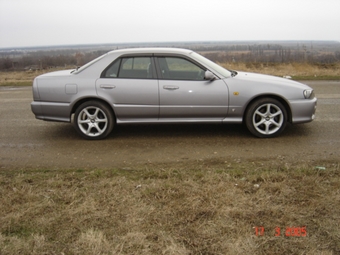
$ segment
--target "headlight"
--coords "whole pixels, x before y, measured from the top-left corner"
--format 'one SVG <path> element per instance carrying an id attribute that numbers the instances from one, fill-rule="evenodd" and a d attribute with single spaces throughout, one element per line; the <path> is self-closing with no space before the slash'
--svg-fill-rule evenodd
<path id="1" fill-rule="evenodd" d="M 315 97 L 313 89 L 307 89 L 309 90 L 304 90 L 304 92 L 303 93 L 305 98 L 308 99 L 313 99 Z"/>

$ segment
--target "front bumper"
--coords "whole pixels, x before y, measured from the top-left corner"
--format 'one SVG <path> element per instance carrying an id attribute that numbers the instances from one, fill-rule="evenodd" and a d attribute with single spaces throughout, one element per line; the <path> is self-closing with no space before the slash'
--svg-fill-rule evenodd
<path id="1" fill-rule="evenodd" d="M 299 100 L 291 101 L 290 102 L 292 117 L 292 122 L 293 124 L 310 122 L 314 120 L 317 106 L 317 99 L 316 97 L 312 99 L 303 99 Z"/>

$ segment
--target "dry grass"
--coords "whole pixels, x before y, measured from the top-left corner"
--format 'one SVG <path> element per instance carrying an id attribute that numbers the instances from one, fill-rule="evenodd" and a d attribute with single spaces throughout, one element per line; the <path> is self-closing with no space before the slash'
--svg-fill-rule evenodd
<path id="1" fill-rule="evenodd" d="M 310 80 L 313 79 L 317 80 L 324 79 L 340 79 L 340 63 L 334 64 L 322 64 L 298 63 L 287 63 L 283 64 L 267 63 L 224 63 L 220 64 L 226 68 L 234 70 L 252 72 L 265 74 L 279 76 L 290 76 L 294 79 L 300 79 L 304 80 L 306 79 Z"/>
<path id="2" fill-rule="evenodd" d="M 37 76 L 43 73 L 43 71 L 32 71 L 28 72 L 20 71 L 13 71 L 9 72 L 0 72 L 0 86 L 28 86 L 32 85 L 33 79 Z"/>
<path id="3" fill-rule="evenodd" d="M 310 80 L 311 79 L 318 80 L 322 79 L 331 80 L 336 80 L 340 79 L 340 63 L 328 65 L 316 65 L 305 63 L 299 63 L 277 64 L 269 63 L 271 64 L 261 63 L 253 63 L 249 64 L 245 63 L 222 63 L 221 65 L 229 69 L 241 71 L 253 72 L 266 74 L 278 76 L 291 76 L 295 79 L 305 80 L 306 79 Z M 28 86 L 32 85 L 33 79 L 37 76 L 44 73 L 63 69 L 61 68 L 57 68 L 55 69 L 44 70 L 36 71 L 30 71 L 26 72 L 22 71 L 0 72 L 0 86 Z M 72 67 L 67 67 L 67 69 L 72 69 Z"/>
<path id="4" fill-rule="evenodd" d="M 278 166 L 268 162 L 229 162 L 215 160 L 194 162 L 178 163 L 174 165 L 147 165 L 129 169 L 85 170 L 1 170 L 0 175 L 0 254 L 184 254 L 340 254 L 340 181 L 339 164 L 335 162 L 318 162 L 325 170 L 306 165 L 295 166 L 287 164 Z M 285 227 L 303 227 L 307 229 L 307 237 L 285 236 Z M 265 236 L 256 236 L 254 226 L 265 226 Z M 281 227 L 281 236 L 275 237 L 275 227 Z"/>
<path id="5" fill-rule="evenodd" d="M 55 68 L 46 70 L 26 71 L 0 71 L 0 86 L 28 86 L 32 85 L 34 78 L 39 75 L 49 72 L 51 72 L 65 69 L 65 68 L 59 67 L 61 68 Z M 67 70 L 68 69 L 72 69 L 72 67 L 66 67 Z"/>

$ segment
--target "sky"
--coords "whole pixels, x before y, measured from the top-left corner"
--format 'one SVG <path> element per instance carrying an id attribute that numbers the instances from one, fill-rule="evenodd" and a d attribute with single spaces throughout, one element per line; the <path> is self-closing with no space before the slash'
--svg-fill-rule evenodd
<path id="1" fill-rule="evenodd" d="M 340 0 L 197 0 L 0 0 L 0 48 L 86 44 L 98 44 L 150 42 L 223 41 L 272 40 L 323 40 L 340 41 Z"/>

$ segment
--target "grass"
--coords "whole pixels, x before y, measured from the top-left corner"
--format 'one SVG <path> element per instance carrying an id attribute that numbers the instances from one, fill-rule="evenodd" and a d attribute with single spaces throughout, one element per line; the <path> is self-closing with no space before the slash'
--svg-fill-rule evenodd
<path id="1" fill-rule="evenodd" d="M 313 165 L 274 164 L 270 162 L 239 162 L 220 160 L 207 160 L 171 164 L 147 165 L 137 166 L 133 169 L 97 169 L 93 170 L 81 169 L 57 170 L 48 169 L 34 170 L 0 170 L 0 254 L 185 254 L 340 254 L 340 175 L 338 162 L 319 162 Z M 289 227 L 306 228 L 307 236 L 292 236 L 290 232 L 285 232 Z M 256 227 L 265 227 L 264 235 L 255 236 Z M 280 236 L 275 236 L 275 227 L 281 228 Z M 325 167 L 315 169 L 316 165 Z"/>
<path id="2" fill-rule="evenodd" d="M 282 64 L 278 63 L 224 63 L 220 65 L 233 70 L 252 72 L 265 74 L 279 76 L 281 77 L 286 76 L 291 76 L 295 80 L 340 80 L 340 63 L 332 64 L 321 64 L 299 63 L 286 63 Z"/>
<path id="3" fill-rule="evenodd" d="M 29 72 L 21 71 L 7 71 L 9 72 L 0 71 L 0 86 L 31 86 L 35 77 L 43 73 L 42 71 L 33 71 Z"/>
<path id="4" fill-rule="evenodd" d="M 59 70 L 68 69 L 72 69 L 72 66 L 71 68 L 67 67 L 65 68 L 59 67 L 61 68 L 55 68 L 46 70 L 26 71 L 0 71 L 0 86 L 31 86 L 35 77 L 42 74 Z"/>
<path id="5" fill-rule="evenodd" d="M 291 76 L 295 80 L 340 80 L 340 63 L 326 65 L 328 64 L 319 64 L 297 63 L 277 64 L 273 63 L 232 63 L 222 63 L 221 65 L 229 69 L 241 71 L 253 72 L 266 74 L 278 76 Z M 37 76 L 44 73 L 53 71 L 60 70 L 60 68 L 46 70 L 34 71 L 27 72 L 21 71 L 0 72 L 0 86 L 28 86 L 32 85 L 33 79 Z M 72 67 L 67 67 L 68 69 L 72 69 Z"/>

